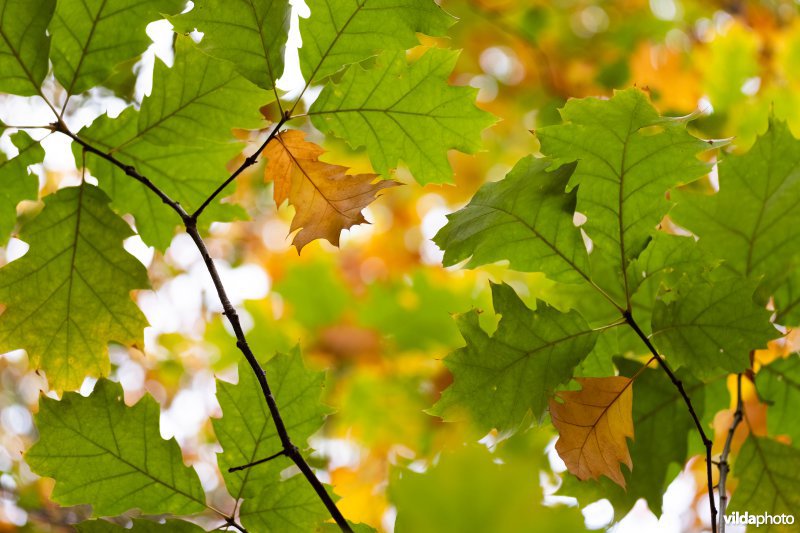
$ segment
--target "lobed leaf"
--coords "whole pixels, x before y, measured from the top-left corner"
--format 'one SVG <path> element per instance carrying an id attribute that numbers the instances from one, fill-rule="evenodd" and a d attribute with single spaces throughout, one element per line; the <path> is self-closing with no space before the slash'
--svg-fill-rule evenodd
<path id="1" fill-rule="evenodd" d="M 196 525 L 188 522 L 176 520 L 169 520 L 162 523 L 142 519 L 132 520 L 132 528 L 126 528 L 104 520 L 92 520 L 83 522 L 75 526 L 79 533 L 122 533 L 126 531 L 131 531 L 134 533 L 157 533 L 161 532 L 178 533 L 203 533 L 205 530 Z"/>
<path id="2" fill-rule="evenodd" d="M 767 365 L 761 367 L 756 375 L 756 384 L 759 395 L 762 399 L 770 404 L 767 414 L 767 427 L 771 435 L 787 435 L 791 438 L 793 443 L 800 443 L 800 420 L 797 416 L 796 407 L 800 401 L 800 357 L 795 353 L 784 359 L 779 359 Z"/>
<path id="3" fill-rule="evenodd" d="M 38 178 L 28 172 L 28 166 L 42 162 L 44 158 L 44 151 L 38 142 L 33 139 L 26 133 L 21 131 L 11 136 L 12 143 L 19 149 L 18 155 L 10 159 L 6 158 L 4 154 L 0 153 L 0 245 L 5 245 L 16 223 L 17 215 L 16 207 L 23 200 L 36 200 L 38 196 Z"/>
<path id="4" fill-rule="evenodd" d="M 378 176 L 374 174 L 348 175 L 346 167 L 320 161 L 319 157 L 324 151 L 318 146 L 304 139 L 304 134 L 296 129 L 277 134 L 263 151 L 267 161 L 265 178 L 275 180 L 274 197 L 277 206 L 286 200 L 295 208 L 295 215 L 292 220 L 290 231 L 300 230 L 292 240 L 299 253 L 304 246 L 313 240 L 323 238 L 338 247 L 340 232 L 353 226 L 367 222 L 362 213 L 363 209 L 376 198 L 377 193 L 383 189 L 397 185 L 395 181 L 380 181 L 373 183 Z"/>
<path id="5" fill-rule="evenodd" d="M 0 0 L 0 91 L 23 96 L 39 95 L 41 85 L 48 72 L 48 54 L 50 47 L 50 38 L 46 31 L 56 7 L 56 0 Z"/>
<path id="6" fill-rule="evenodd" d="M 459 407 L 468 411 L 483 430 L 495 428 L 502 433 L 517 431 L 529 411 L 537 421 L 541 419 L 556 388 L 570 380 L 576 367 L 593 348 L 597 335 L 576 312 L 562 313 L 543 304 L 535 311 L 528 309 L 510 286 L 504 284 L 491 286 L 495 311 L 502 316 L 495 333 L 491 337 L 480 328 L 476 311 L 459 316 L 457 321 L 467 346 L 447 356 L 444 362 L 453 375 L 455 381 L 444 393 L 431 412 L 450 419 Z"/>
<path id="7" fill-rule="evenodd" d="M 22 347 L 27 351 L 32 367 L 45 370 L 51 388 L 59 391 L 78 389 L 86 376 L 99 377 L 108 375 L 110 368 L 106 344 L 113 342 L 128 345 L 143 345 L 142 332 L 148 323 L 129 295 L 132 290 L 148 287 L 147 273 L 142 264 L 123 249 L 122 240 L 132 235 L 129 226 L 109 209 L 107 196 L 94 186 L 85 183 L 78 187 L 65 188 L 47 197 L 42 213 L 23 226 L 19 237 L 31 245 L 27 254 L 0 269 L 0 301 L 7 306 L 0 321 L 0 353 Z"/>
<path id="8" fill-rule="evenodd" d="M 51 23 L 48 29 L 52 39 L 51 57 L 55 77 L 70 95 L 81 93 L 107 80 L 116 65 L 143 53 L 151 42 L 145 31 L 147 24 L 161 18 L 163 14 L 175 14 L 183 9 L 185 2 L 181 0 L 140 0 L 133 2 L 126 0 L 59 0 Z"/>
<path id="9" fill-rule="evenodd" d="M 171 19 L 175 24 L 177 31 L 188 32 L 195 30 L 203 32 L 203 37 L 199 45 L 201 49 L 215 57 L 232 62 L 240 74 L 255 84 L 265 89 L 272 90 L 283 72 L 285 47 L 288 34 L 291 9 L 288 0 L 231 0 L 224 2 L 205 0 L 197 0 L 190 12 Z"/>
<path id="10" fill-rule="evenodd" d="M 447 80 L 458 56 L 457 52 L 432 47 L 412 64 L 408 63 L 404 52 L 385 52 L 378 56 L 373 67 L 366 71 L 359 65 L 347 70 L 338 84 L 328 84 L 308 111 L 313 124 L 324 133 L 344 139 L 354 148 L 366 146 L 374 170 L 384 175 L 403 161 L 420 184 L 451 182 L 452 170 L 447 159 L 448 148 L 472 154 L 480 147 L 480 132 L 494 122 L 491 115 L 477 108 L 474 103 L 476 89 L 448 86 Z"/>
<path id="11" fill-rule="evenodd" d="M 77 393 L 65 393 L 61 401 L 43 397 L 40 401 L 40 412 L 35 416 L 40 439 L 24 456 L 35 473 L 56 479 L 52 498 L 62 505 L 91 504 L 94 516 L 113 516 L 136 508 L 146 514 L 190 514 L 205 510 L 205 496 L 196 472 L 183 464 L 180 448 L 174 440 L 165 441 L 160 437 L 159 426 L 160 409 L 157 402 L 148 394 L 132 407 L 124 405 L 122 386 L 101 378 L 90 396 L 84 397 Z"/>
<path id="12" fill-rule="evenodd" d="M 619 464 L 624 462 L 631 471 L 633 466 L 626 439 L 634 436 L 632 416 L 633 395 L 631 378 L 616 376 L 600 378 L 575 378 L 582 388 L 578 391 L 561 391 L 549 403 L 552 422 L 560 434 L 555 448 L 569 470 L 581 480 L 597 479 L 603 474 L 622 487 L 626 488 L 626 481 Z"/>
<path id="13" fill-rule="evenodd" d="M 766 438 L 751 435 L 745 442 L 736 459 L 733 473 L 738 477 L 739 482 L 730 502 L 729 511 L 749 512 L 753 514 L 767 513 L 773 515 L 794 514 L 800 503 L 800 452 L 794 448 Z M 763 531 L 770 532 L 787 532 L 795 530 L 797 526 L 765 524 Z"/>
<path id="14" fill-rule="evenodd" d="M 360 62 L 385 50 L 405 50 L 418 45 L 417 33 L 433 36 L 443 36 L 455 20 L 431 0 L 311 0 L 307 3 L 312 15 L 300 21 L 300 29 L 303 45 L 299 52 L 301 70 L 308 83 L 324 79 L 340 70 L 343 66 Z"/>
<path id="15" fill-rule="evenodd" d="M 677 185 L 695 180 L 708 172 L 710 166 L 696 158 L 696 154 L 720 144 L 695 138 L 686 131 L 686 120 L 661 117 L 641 90 L 634 88 L 623 91 L 616 91 L 611 99 L 586 98 L 569 100 L 561 111 L 565 124 L 546 127 L 536 131 L 542 153 L 553 159 L 556 166 L 577 161 L 577 167 L 570 180 L 569 188 L 579 185 L 577 196 L 577 210 L 588 218 L 583 227 L 597 248 L 619 257 L 623 268 L 643 250 L 650 236 L 671 206 L 664 193 Z"/>
<path id="16" fill-rule="evenodd" d="M 770 312 L 753 302 L 754 284 L 734 275 L 734 277 L 718 277 L 712 280 L 701 278 L 688 282 L 674 302 L 667 304 L 662 301 L 657 302 L 653 311 L 652 328 L 652 339 L 656 346 L 675 364 L 689 368 L 697 376 L 704 377 L 723 370 L 733 373 L 741 372 L 750 367 L 749 351 L 766 346 L 767 341 L 780 336 L 769 320 Z"/>

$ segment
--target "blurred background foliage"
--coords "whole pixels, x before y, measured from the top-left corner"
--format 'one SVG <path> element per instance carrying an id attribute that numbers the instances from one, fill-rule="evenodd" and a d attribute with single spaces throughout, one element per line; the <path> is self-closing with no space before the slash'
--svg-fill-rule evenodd
<path id="1" fill-rule="evenodd" d="M 536 297 L 567 307 L 570 297 L 541 276 L 512 273 L 499 264 L 476 272 L 441 268 L 441 251 L 429 240 L 444 223 L 446 214 L 462 206 L 483 182 L 501 179 L 517 159 L 538 149 L 532 130 L 560 121 L 557 110 L 570 97 L 611 94 L 613 89 L 637 86 L 646 90 L 662 114 L 702 113 L 691 125 L 697 135 L 708 138 L 735 137 L 731 150 L 748 149 L 771 114 L 788 121 L 796 136 L 800 136 L 800 12 L 795 0 L 553 0 L 442 0 L 442 7 L 459 18 L 447 40 L 425 39 L 425 46 L 445 45 L 463 50 L 451 82 L 479 88 L 479 105 L 502 119 L 484 134 L 484 149 L 476 156 L 451 154 L 456 186 L 418 186 L 400 169 L 396 177 L 407 184 L 384 195 L 365 211 L 372 224 L 343 233 L 341 250 L 316 240 L 299 257 L 287 238 L 292 207 L 275 208 L 261 164 L 242 177 L 232 201 L 244 207 L 251 220 L 212 225 L 209 245 L 241 310 L 254 351 L 264 360 L 299 343 L 310 366 L 329 369 L 325 400 L 337 411 L 313 441 L 318 452 L 312 461 L 327 471 L 346 517 L 387 532 L 394 528 L 397 505 L 406 510 L 397 525 L 407 531 L 442 531 L 465 523 L 463 531 L 573 531 L 585 522 L 577 510 L 560 507 L 533 517 L 529 501 L 574 502 L 552 494 L 559 482 L 550 432 L 536 429 L 501 443 L 492 434 L 482 440 L 496 455 L 481 447 L 462 445 L 483 438 L 468 424 L 446 424 L 424 412 L 452 380 L 440 360 L 462 342 L 450 314 L 480 307 L 485 328 L 494 328 L 487 280 L 509 282 L 533 305 Z M 131 241 L 128 247 L 149 265 L 153 289 L 137 296 L 151 323 L 142 352 L 112 347 L 113 377 L 123 383 L 128 404 L 149 392 L 162 404 L 162 435 L 179 439 L 186 462 L 195 466 L 207 491 L 221 486 L 215 459 L 217 447 L 209 418 L 221 415 L 214 396 L 214 376 L 235 381 L 239 353 L 189 241 L 179 235 L 164 256 Z M 36 437 L 30 413 L 36 410 L 43 379 L 29 369 L 23 351 L 0 355 L 0 531 L 69 531 L 68 525 L 89 512 L 85 508 L 61 509 L 48 501 L 53 482 L 33 476 L 20 457 Z M 692 531 L 707 522 L 702 460 L 693 460 L 678 476 L 676 490 L 660 521 L 640 502 L 616 530 Z M 370 171 L 366 156 L 329 142 L 336 161 L 360 171 Z M 615 512 L 601 502 L 584 511 L 587 527 L 609 527 Z M 45 188 L 51 190 L 76 179 L 69 171 L 44 166 Z M 744 391 L 750 423 L 765 425 L 764 410 L 751 388 Z M 131 64 L 116 74 L 116 94 L 131 93 L 135 79 Z M 759 355 L 761 363 L 793 349 L 792 336 Z M 732 414 L 723 409 L 715 421 L 720 445 Z M 19 255 L 20 242 L 13 240 L 5 251 L 7 260 Z"/>

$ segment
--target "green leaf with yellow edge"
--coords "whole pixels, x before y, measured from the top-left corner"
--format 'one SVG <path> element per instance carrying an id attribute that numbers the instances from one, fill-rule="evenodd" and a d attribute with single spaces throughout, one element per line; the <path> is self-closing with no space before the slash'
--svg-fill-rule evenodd
<path id="1" fill-rule="evenodd" d="M 133 2 L 126 0 L 59 0 L 48 30 L 52 38 L 51 57 L 56 78 L 69 94 L 79 94 L 102 82 L 110 76 L 115 66 L 144 52 L 152 41 L 144 30 L 150 22 L 161 19 L 163 14 L 175 14 L 183 9 L 185 2 L 181 0 L 140 0 Z"/>
<path id="2" fill-rule="evenodd" d="M 482 429 L 488 430 L 495 428 L 502 433 L 516 431 L 530 412 L 535 420 L 539 420 L 547 409 L 548 401 L 558 386 L 569 382 L 575 368 L 593 348 L 597 335 L 577 312 L 562 313 L 542 303 L 536 311 L 528 309 L 511 287 L 505 284 L 491 286 L 495 311 L 502 316 L 495 333 L 491 337 L 480 328 L 477 311 L 458 316 L 458 324 L 467 345 L 445 358 L 445 364 L 454 376 L 454 382 L 443 394 L 430 413 L 449 418 L 457 415 L 459 409 L 465 409 Z"/>
<path id="3" fill-rule="evenodd" d="M 45 397 L 40 399 L 40 410 L 35 419 L 40 439 L 25 455 L 26 461 L 37 474 L 56 479 L 53 500 L 62 505 L 91 504 L 94 516 L 114 516 L 136 508 L 146 514 L 191 514 L 205 510 L 205 496 L 196 472 L 184 464 L 179 446 L 174 440 L 162 440 L 159 429 L 160 409 L 158 403 L 148 394 L 130 408 L 123 402 L 123 388 L 118 384 L 101 378 L 90 396 L 84 397 L 77 393 L 65 393 L 61 401 Z"/>
<path id="4" fill-rule="evenodd" d="M 260 87 L 270 90 L 274 88 L 276 80 L 282 75 L 284 67 L 284 55 L 289 26 L 290 6 L 288 0 L 231 0 L 224 2 L 213 0 L 197 0 L 190 12 L 170 19 L 176 26 L 176 31 L 189 32 L 196 30 L 204 33 L 199 47 L 206 52 L 218 58 L 231 61 L 242 75 Z"/>
<path id="5" fill-rule="evenodd" d="M 280 457 L 268 463 L 229 473 L 228 468 L 244 465 L 280 452 L 283 447 L 256 377 L 248 364 L 242 362 L 239 367 L 239 381 L 236 385 L 218 381 L 217 397 L 223 412 L 222 418 L 213 420 L 214 429 L 223 450 L 218 459 L 228 490 L 236 499 L 253 498 L 280 479 L 279 472 L 293 463 L 285 457 Z M 278 354 L 268 361 L 264 369 L 287 429 L 295 445 L 304 448 L 309 437 L 319 429 L 330 410 L 320 402 L 324 381 L 324 373 L 311 371 L 306 368 L 299 350 L 295 349 L 290 355 Z M 305 486 L 307 490 L 313 494 L 311 486 Z M 279 489 L 284 492 L 290 489 Z"/>
<path id="6" fill-rule="evenodd" d="M 440 461 L 421 474 L 406 470 L 395 472 L 390 481 L 389 494 L 398 511 L 395 529 L 396 533 L 486 532 L 490 531 L 524 533 L 556 533 L 585 531 L 582 515 L 577 508 L 544 506 L 540 503 L 543 497 L 536 465 L 527 465 L 531 468 L 517 468 L 509 464 L 498 464 L 486 448 L 471 446 L 441 456 Z"/>
<path id="7" fill-rule="evenodd" d="M 586 98 L 569 100 L 561 111 L 564 124 L 546 127 L 536 131 L 543 153 L 553 159 L 556 166 L 577 161 L 577 167 L 570 180 L 569 189 L 578 185 L 577 210 L 588 218 L 583 227 L 597 248 L 619 260 L 623 268 L 644 249 L 650 236 L 671 206 L 664 193 L 675 186 L 695 180 L 708 172 L 711 166 L 697 159 L 697 154 L 721 143 L 700 140 L 686 131 L 686 120 L 661 117 L 641 90 L 635 88 L 616 92 L 611 99 Z"/>
<path id="8" fill-rule="evenodd" d="M 23 96 L 39 95 L 40 87 L 48 71 L 48 52 L 50 48 L 50 37 L 45 33 L 56 7 L 56 0 L 0 0 L 0 91 Z"/>
<path id="9" fill-rule="evenodd" d="M 756 376 L 756 386 L 761 399 L 770 404 L 767 414 L 767 426 L 771 435 L 788 435 L 794 444 L 800 444 L 800 420 L 797 416 L 796 406 L 800 403 L 800 357 L 796 352 L 784 359 L 778 359 L 767 365 L 761 367 Z"/>
<path id="10" fill-rule="evenodd" d="M 441 9 L 433 0 L 311 0 L 307 3 L 312 16 L 300 20 L 302 47 L 299 52 L 301 70 L 307 82 L 322 80 L 347 65 L 360 62 L 384 50 L 405 50 L 418 45 L 417 33 L 442 37 L 456 20 Z"/>
<path id="11" fill-rule="evenodd" d="M 85 521 L 75 526 L 79 533 L 123 533 L 130 530 L 134 533 L 203 533 L 205 530 L 196 525 L 188 522 L 176 520 L 168 520 L 163 523 L 140 519 L 132 520 L 132 528 L 126 528 L 104 520 L 97 520 Z"/>
<path id="12" fill-rule="evenodd" d="M 733 373 L 741 372 L 750 367 L 750 350 L 765 348 L 768 341 L 781 335 L 769 321 L 770 312 L 753 302 L 754 284 L 738 276 L 717 275 L 712 279 L 697 277 L 679 287 L 676 299 L 669 303 L 658 301 L 653 311 L 652 326 L 652 339 L 657 348 L 676 366 L 685 366 L 696 376 L 705 377 L 723 370 Z"/>
<path id="13" fill-rule="evenodd" d="M 736 457 L 732 473 L 740 480 L 731 499 L 727 514 L 737 511 L 758 514 L 768 513 L 772 515 L 789 514 L 793 516 L 800 505 L 800 453 L 797 449 L 767 438 L 750 435 L 747 439 Z M 771 533 L 796 531 L 796 525 L 774 525 L 766 524 L 757 529 Z"/>
<path id="14" fill-rule="evenodd" d="M 346 71 L 339 83 L 326 86 L 309 111 L 313 124 L 324 133 L 344 139 L 354 148 L 365 146 L 375 171 L 385 176 L 403 160 L 419 184 L 452 182 L 452 170 L 447 158 L 448 149 L 454 149 L 466 153 L 475 153 L 481 147 L 481 131 L 496 120 L 488 113 L 477 108 L 474 103 L 477 90 L 473 88 L 449 86 L 447 80 L 458 58 L 458 52 L 433 47 L 410 65 L 404 52 L 385 52 L 378 56 L 370 70 L 355 66 Z"/>
<path id="15" fill-rule="evenodd" d="M 772 119 L 768 129 L 746 154 L 726 156 L 719 166 L 719 192 L 710 195 L 691 190 L 681 190 L 674 192 L 678 204 L 671 214 L 674 220 L 699 236 L 699 246 L 712 255 L 724 259 L 723 266 L 743 276 L 762 281 L 763 302 L 779 288 L 783 280 L 795 270 L 800 256 L 800 249 L 795 244 L 800 238 L 800 210 L 797 205 L 800 194 L 800 140 L 795 139 L 785 122 Z M 780 312 L 782 305 L 791 305 L 783 297 L 776 300 L 776 309 Z"/>
<path id="16" fill-rule="evenodd" d="M 30 245 L 29 253 L 0 269 L 0 302 L 7 306 L 0 321 L 0 352 L 23 348 L 27 351 L 32 367 L 45 370 L 51 388 L 59 391 L 78 389 L 86 376 L 99 377 L 108 375 L 110 368 L 107 352 L 108 342 L 143 346 L 143 329 L 148 325 L 143 315 L 130 297 L 130 291 L 148 287 L 147 273 L 143 265 L 123 249 L 122 241 L 132 235 L 129 226 L 109 209 L 107 196 L 94 186 L 85 183 L 78 187 L 65 188 L 46 198 L 43 212 L 22 227 L 19 237 Z"/>
<path id="17" fill-rule="evenodd" d="M 153 94 L 143 101 L 140 113 L 129 107 L 117 118 L 101 117 L 79 133 L 82 139 L 104 151 L 111 153 L 124 164 L 130 164 L 191 213 L 230 175 L 225 164 L 243 150 L 243 143 L 233 141 L 232 128 L 258 128 L 263 122 L 258 107 L 271 99 L 270 93 L 257 88 L 239 75 L 230 63 L 215 59 L 197 50 L 188 38 L 178 37 L 175 64 L 171 69 L 160 63 L 155 69 Z M 86 155 L 86 165 L 98 179 L 100 185 L 111 197 L 117 212 L 133 214 L 141 237 L 147 243 L 163 251 L 169 244 L 180 219 L 147 188 L 104 159 L 90 153 Z M 214 202 L 208 208 L 206 219 L 227 221 L 243 217 L 243 211 L 233 206 Z M 74 145 L 76 161 L 81 161 L 81 146 Z"/>
<path id="18" fill-rule="evenodd" d="M 19 132 L 11 136 L 12 141 L 19 151 L 18 155 L 8 160 L 5 155 L 0 152 L 0 245 L 4 245 L 8 242 L 9 236 L 16 223 L 16 208 L 18 203 L 23 200 L 36 200 L 38 193 L 38 178 L 28 172 L 28 166 L 42 162 L 44 158 L 44 151 L 38 142 L 34 140 L 25 132 Z"/>

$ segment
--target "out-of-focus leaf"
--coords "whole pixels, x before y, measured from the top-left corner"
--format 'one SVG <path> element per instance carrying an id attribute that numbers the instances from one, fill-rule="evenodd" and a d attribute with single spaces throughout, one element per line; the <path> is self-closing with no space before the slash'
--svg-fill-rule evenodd
<path id="1" fill-rule="evenodd" d="M 445 531 L 472 533 L 491 531 L 503 531 L 525 533 L 553 533 L 585 531 L 581 514 L 575 508 L 559 507 L 547 507 L 540 504 L 542 495 L 536 468 L 516 468 L 508 464 L 497 464 L 487 450 L 471 446 L 442 456 L 440 462 L 422 474 L 409 471 L 396 472 L 389 489 L 391 498 L 398 510 L 396 529 L 397 533 L 439 533 Z"/>
<path id="2" fill-rule="evenodd" d="M 790 436 L 794 444 L 800 443 L 800 420 L 797 416 L 797 407 L 800 403 L 800 358 L 796 353 L 785 359 L 779 359 L 760 368 L 757 374 L 756 381 L 757 390 L 761 398 L 771 404 L 767 414 L 767 425 L 771 435 L 786 435 Z"/>

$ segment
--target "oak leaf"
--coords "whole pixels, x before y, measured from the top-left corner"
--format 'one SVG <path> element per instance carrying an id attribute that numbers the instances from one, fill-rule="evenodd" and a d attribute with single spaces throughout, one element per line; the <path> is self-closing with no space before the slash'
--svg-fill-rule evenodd
<path id="1" fill-rule="evenodd" d="M 564 402 L 550 399 L 550 411 L 552 420 L 559 433 L 556 449 L 570 471 L 580 479 L 598 478 L 605 475 L 624 488 L 626 483 L 618 463 L 625 463 L 629 469 L 633 467 L 626 440 L 634 435 L 632 416 L 632 379 L 620 376 L 597 378 L 575 378 L 582 388 L 578 391 L 562 391 L 556 395 Z"/>
<path id="2" fill-rule="evenodd" d="M 314 143 L 305 140 L 303 131 L 290 130 L 280 133 L 268 144 L 264 151 L 267 161 L 265 177 L 274 181 L 274 200 L 278 206 L 287 200 L 297 210 L 291 224 L 290 231 L 300 230 L 292 241 L 299 251 L 312 240 L 324 238 L 338 247 L 341 230 L 367 222 L 361 211 L 374 200 L 380 190 L 397 185 L 394 181 L 384 180 L 373 183 L 378 174 L 347 175 L 347 167 L 320 161 L 319 157 L 326 151 Z"/>

